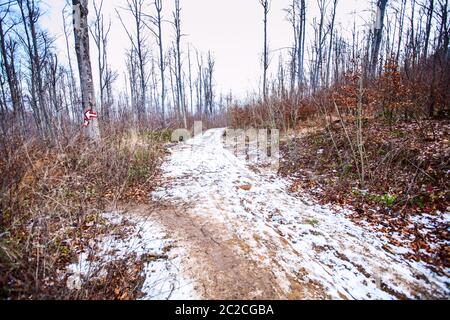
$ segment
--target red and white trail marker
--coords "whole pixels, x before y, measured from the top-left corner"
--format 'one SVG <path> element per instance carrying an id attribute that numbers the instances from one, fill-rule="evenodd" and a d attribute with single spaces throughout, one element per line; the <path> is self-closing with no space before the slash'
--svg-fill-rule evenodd
<path id="1" fill-rule="evenodd" d="M 90 109 L 86 111 L 84 115 L 85 115 L 85 119 L 90 120 L 97 118 L 97 113 L 93 111 Z"/>
<path id="2" fill-rule="evenodd" d="M 82 125 L 82 126 L 87 127 L 89 125 L 89 121 L 86 119 L 85 119 L 83 124 Z"/>
<path id="3" fill-rule="evenodd" d="M 89 125 L 89 121 L 97 118 L 97 113 L 89 109 L 84 114 L 84 121 L 82 125 L 82 126 L 87 127 Z"/>

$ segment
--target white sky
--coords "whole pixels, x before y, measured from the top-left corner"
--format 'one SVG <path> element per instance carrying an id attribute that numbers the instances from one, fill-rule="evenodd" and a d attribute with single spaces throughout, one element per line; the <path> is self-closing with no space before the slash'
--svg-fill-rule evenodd
<path id="1" fill-rule="evenodd" d="M 261 74 L 261 55 L 263 43 L 263 33 L 262 10 L 259 0 L 181 0 L 181 6 L 182 32 L 187 35 L 183 39 L 184 50 L 187 54 L 187 44 L 190 43 L 202 52 L 212 51 L 216 61 L 214 78 L 216 91 L 226 93 L 231 89 L 235 97 L 244 98 L 246 93 L 250 91 L 258 91 Z M 112 22 L 109 43 L 109 61 L 113 69 L 119 71 L 120 77 L 115 86 L 123 86 L 123 74 L 125 70 L 125 51 L 129 46 L 129 41 L 124 30 L 118 19 L 114 9 L 118 8 L 127 24 L 132 28 L 132 21 L 121 8 L 125 6 L 127 0 L 104 0 L 104 15 L 111 18 Z M 275 69 L 278 64 L 279 49 L 289 47 L 292 42 L 292 32 L 289 24 L 286 20 L 286 13 L 282 10 L 289 6 L 292 0 L 272 0 L 272 6 L 269 15 L 269 43 L 271 51 L 271 67 Z M 62 10 L 64 6 L 65 0 L 42 0 L 42 8 L 45 13 L 41 25 L 56 37 L 56 47 L 59 53 L 60 61 L 67 61 L 63 28 Z M 349 31 L 356 16 L 359 25 L 363 24 L 362 16 L 367 17 L 372 6 L 370 0 L 339 0 L 337 15 L 337 26 Z M 310 26 L 318 12 L 316 0 L 307 0 L 307 24 Z M 163 0 L 164 12 L 164 18 L 172 21 L 173 0 Z M 165 42 L 166 46 L 173 38 L 173 28 L 168 22 L 164 24 Z M 149 45 L 154 48 L 154 55 L 157 59 L 156 45 L 153 36 L 149 34 Z M 152 1 L 148 0 L 148 7 L 145 12 L 151 15 L 154 11 Z M 92 57 L 96 56 L 95 46 L 91 38 L 91 47 Z M 313 34 L 307 31 L 307 45 L 313 38 Z M 98 73 L 94 59 L 93 65 L 94 77 Z M 71 15 L 68 25 L 72 28 Z M 93 7 L 90 12 L 91 19 L 94 11 Z M 94 0 L 89 0 L 91 8 Z"/>

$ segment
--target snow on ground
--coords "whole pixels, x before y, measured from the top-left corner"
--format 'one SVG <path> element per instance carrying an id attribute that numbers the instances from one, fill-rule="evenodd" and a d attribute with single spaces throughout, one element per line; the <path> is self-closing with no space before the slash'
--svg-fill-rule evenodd
<path id="1" fill-rule="evenodd" d="M 114 212 L 102 214 L 108 222 L 112 231 L 116 228 L 117 232 L 96 239 L 97 243 L 90 245 L 91 249 L 79 253 L 78 262 L 68 266 L 67 271 L 69 275 L 67 284 L 70 289 L 80 289 L 83 285 L 83 281 L 88 281 L 95 277 L 105 277 L 107 271 L 103 269 L 107 263 L 125 259 L 135 253 L 137 259 L 150 255 L 156 257 L 145 263 L 143 273 L 145 279 L 142 289 L 144 295 L 141 299 L 156 299 L 160 300 L 167 299 L 197 298 L 192 281 L 184 278 L 180 269 L 180 260 L 183 254 L 182 249 L 175 247 L 161 226 L 156 222 L 147 217 L 136 214 L 126 214 Z"/>
<path id="2" fill-rule="evenodd" d="M 189 213 L 216 220 L 250 246 L 253 258 L 269 269 L 278 277 L 279 285 L 288 293 L 292 286 L 288 279 L 294 277 L 304 282 L 318 283 L 325 288 L 327 294 L 330 298 L 361 299 L 432 298 L 448 298 L 450 294 L 450 270 L 446 270 L 445 275 L 439 275 L 431 271 L 422 263 L 406 261 L 400 254 L 401 249 L 388 252 L 382 248 L 388 244 L 380 235 L 368 228 L 357 226 L 346 218 L 346 210 L 317 205 L 306 196 L 294 197 L 287 192 L 288 181 L 271 174 L 258 174 L 249 169 L 242 157 L 237 157 L 222 144 L 224 129 L 212 129 L 186 142 L 173 147 L 171 156 L 163 167 L 165 176 L 170 182 L 152 195 L 177 203 L 189 203 L 194 204 Z"/>

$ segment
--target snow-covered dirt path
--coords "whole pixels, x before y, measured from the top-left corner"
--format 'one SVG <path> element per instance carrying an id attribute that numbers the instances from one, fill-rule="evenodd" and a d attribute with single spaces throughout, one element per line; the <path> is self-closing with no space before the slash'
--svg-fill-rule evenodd
<path id="1" fill-rule="evenodd" d="M 439 275 L 433 273 L 421 263 L 407 261 L 400 255 L 401 249 L 390 246 L 381 236 L 370 230 L 357 226 L 347 219 L 345 210 L 320 206 L 306 197 L 293 196 L 287 192 L 289 182 L 273 175 L 255 173 L 246 163 L 224 147 L 223 140 L 224 129 L 212 129 L 199 136 L 171 148 L 171 153 L 163 167 L 163 185 L 151 195 L 156 200 L 166 203 L 167 207 L 154 216 L 186 253 L 180 260 L 183 276 L 195 281 L 195 293 L 204 298 L 265 298 L 272 299 L 285 298 L 300 299 L 305 298 L 364 299 L 429 298 L 448 298 L 450 294 L 449 285 L 449 274 Z"/>

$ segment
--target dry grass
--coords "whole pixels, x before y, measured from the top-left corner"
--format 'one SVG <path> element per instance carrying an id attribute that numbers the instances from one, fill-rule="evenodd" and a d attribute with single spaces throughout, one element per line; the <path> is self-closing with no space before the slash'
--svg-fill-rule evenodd
<path id="1" fill-rule="evenodd" d="M 58 274 L 75 256 L 76 250 L 83 246 L 93 236 L 105 231 L 106 225 L 99 215 L 104 209 L 117 207 L 121 202 L 145 202 L 150 192 L 157 182 L 158 169 L 164 155 L 164 144 L 171 132 L 149 132 L 135 133 L 124 132 L 108 135 L 98 146 L 80 137 L 63 145 L 53 147 L 33 138 L 3 137 L 1 142 L 4 150 L 0 156 L 0 180 L 1 184 L 0 203 L 0 298 L 36 299 L 43 298 L 69 298 L 73 297 L 67 289 L 63 280 Z M 97 290 L 93 286 L 91 290 L 83 293 L 83 298 L 110 298 L 116 294 Z M 120 272 L 113 265 L 109 270 L 115 274 L 121 274 L 119 281 L 130 278 L 126 272 Z M 131 138 L 135 143 L 129 144 Z"/>
<path id="2" fill-rule="evenodd" d="M 407 222 L 409 217 L 427 214 L 438 218 L 450 208 L 450 186 L 448 175 L 450 168 L 450 147 L 448 139 L 450 132 L 450 124 L 448 120 L 425 120 L 406 122 L 402 121 L 394 124 L 378 119 L 371 119 L 366 121 L 363 128 L 364 144 L 365 182 L 361 183 L 358 170 L 349 143 L 341 125 L 337 122 L 326 129 L 322 128 L 318 130 L 282 143 L 283 160 L 280 165 L 280 173 L 294 178 L 295 182 L 291 188 L 292 192 L 307 191 L 323 203 L 336 203 L 340 205 L 351 205 L 355 211 L 352 217 L 356 222 L 365 221 L 381 230 L 389 236 L 398 233 L 406 239 L 420 239 L 421 245 L 417 247 L 416 242 L 411 243 L 415 255 L 408 258 L 425 261 L 440 269 L 450 266 L 447 242 L 449 238 L 448 225 L 439 225 L 429 230 L 425 238 L 417 228 L 410 229 Z M 355 123 L 346 119 L 346 124 L 351 140 L 355 140 Z"/>

